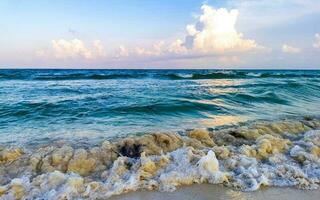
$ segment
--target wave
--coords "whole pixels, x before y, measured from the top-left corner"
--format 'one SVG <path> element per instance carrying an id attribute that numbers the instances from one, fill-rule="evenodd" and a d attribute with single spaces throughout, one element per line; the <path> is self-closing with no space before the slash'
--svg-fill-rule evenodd
<path id="1" fill-rule="evenodd" d="M 104 116 L 107 112 L 109 116 L 117 116 L 125 114 L 131 115 L 164 116 L 189 115 L 195 117 L 203 116 L 207 113 L 213 113 L 217 114 L 229 111 L 232 112 L 228 106 L 234 107 L 246 104 L 256 105 L 255 104 L 267 103 L 273 105 L 277 104 L 290 105 L 293 103 L 291 100 L 279 95 L 274 92 L 263 92 L 259 94 L 249 93 L 233 93 L 217 94 L 213 96 L 206 96 L 206 94 L 195 96 L 192 95 L 184 96 L 184 98 L 174 98 L 158 101 L 149 101 L 135 102 L 127 101 L 120 103 L 117 98 L 101 93 L 93 95 L 88 95 L 76 94 L 77 96 L 66 97 L 53 100 L 24 101 L 3 105 L 0 109 L 0 115 L 2 118 L 0 122 L 5 123 L 12 120 L 22 121 L 26 120 L 30 121 L 41 118 L 50 120 L 51 117 L 61 117 L 61 119 L 68 117 L 76 117 L 84 114 L 87 116 Z M 214 99 L 220 99 L 224 101 L 223 103 L 216 104 Z M 66 91 L 63 87 L 62 92 L 74 93 L 73 89 Z M 104 107 L 97 107 L 97 100 L 104 105 Z M 59 93 L 61 90 L 54 90 L 55 93 Z"/>
<path id="2" fill-rule="evenodd" d="M 254 71 L 236 71 L 238 70 L 224 71 L 204 72 L 201 70 L 185 70 L 179 71 L 175 70 L 173 73 L 170 71 L 152 70 L 148 71 L 148 70 L 141 71 L 131 70 L 118 71 L 106 70 L 93 71 L 89 70 L 78 70 L 74 71 L 70 70 L 63 71 L 58 73 L 54 71 L 38 70 L 34 71 L 30 70 L 6 70 L 1 72 L 0 73 L 0 80 L 31 80 L 48 81 L 71 80 L 97 80 L 120 79 L 136 79 L 151 78 L 158 79 L 181 80 L 215 79 L 241 79 L 264 78 L 320 78 L 320 74 L 316 70 L 314 74 L 313 71 L 309 72 L 303 71 L 304 72 L 296 71 L 285 71 L 281 72 L 275 71 L 266 72 Z"/>
<path id="3" fill-rule="evenodd" d="M 33 78 L 33 80 L 97 80 L 116 79 L 124 79 L 141 78 L 145 76 L 143 75 L 125 74 L 109 74 L 111 75 L 95 74 L 90 75 L 84 74 L 72 74 L 70 75 L 51 76 L 41 76 Z"/>
<path id="4" fill-rule="evenodd" d="M 115 112 L 132 113 L 146 113 L 163 114 L 168 115 L 176 113 L 198 112 L 203 111 L 217 111 L 221 109 L 220 107 L 194 100 L 193 101 L 185 99 L 186 100 L 182 100 L 168 101 L 166 104 L 162 103 L 155 103 L 147 105 L 131 105 L 118 107 L 111 109 L 111 110 Z"/>
<path id="5" fill-rule="evenodd" d="M 253 102 L 258 103 L 265 103 L 278 104 L 289 105 L 290 103 L 290 101 L 281 97 L 274 92 L 265 92 L 263 93 L 258 95 L 248 94 L 243 94 L 241 93 L 233 95 L 234 97 L 229 99 L 232 99 L 236 101 L 239 101 L 253 103 Z M 231 96 L 230 94 L 229 96 Z"/>
<path id="6" fill-rule="evenodd" d="M 320 75 L 316 74 L 294 74 L 294 73 L 292 74 L 288 73 L 290 74 L 283 73 L 285 74 L 277 73 L 263 73 L 258 77 L 263 78 L 304 78 L 302 77 L 309 78 L 319 78 L 320 76 Z"/>
<path id="7" fill-rule="evenodd" d="M 141 189 L 167 191 L 173 191 L 181 185 L 187 185 L 198 183 L 220 184 L 225 186 L 244 191 L 252 191 L 257 190 L 262 186 L 296 187 L 302 189 L 319 189 L 320 179 L 320 119 L 307 117 L 303 119 L 289 119 L 277 121 L 256 121 L 249 124 L 225 129 L 213 130 L 200 129 L 187 131 L 183 134 L 169 133 L 156 133 L 133 137 L 125 138 L 115 142 L 105 141 L 102 144 L 85 149 L 70 146 L 67 142 L 60 142 L 46 145 L 39 148 L 28 150 L 23 147 L 5 147 L 0 150 L 0 199 L 103 199 L 124 193 Z"/>
<path id="8" fill-rule="evenodd" d="M 25 73 L 20 72 L 22 73 L 0 73 L 0 79 L 7 80 L 30 80 L 49 81 L 70 80 L 95 80 L 116 79 L 127 79 L 138 78 L 142 78 L 147 76 L 147 74 L 125 74 L 121 73 L 117 74 L 102 74 L 96 73 L 98 74 L 86 73 L 76 73 L 58 74 L 52 73 L 54 74 L 47 74 L 37 73 L 33 74 Z"/>
<path id="9" fill-rule="evenodd" d="M 185 76 L 177 74 L 169 74 L 163 76 L 174 80 L 185 79 L 222 79 L 232 79 L 245 78 L 249 77 L 243 72 L 231 73 L 215 72 L 213 73 L 202 74 L 200 73 L 194 73 L 189 76 Z"/>
<path id="10" fill-rule="evenodd" d="M 206 79 L 242 79 L 263 78 L 320 78 L 320 74 L 284 74 L 264 73 L 255 73 L 249 72 L 251 73 L 241 72 L 224 73 L 220 72 L 213 72 L 215 73 L 210 73 L 204 74 L 196 73 L 192 74 L 189 76 L 184 76 L 177 74 L 168 74 L 163 76 L 167 78 L 175 80 L 180 80 L 187 79 L 185 80 L 191 79 L 189 80 Z"/>

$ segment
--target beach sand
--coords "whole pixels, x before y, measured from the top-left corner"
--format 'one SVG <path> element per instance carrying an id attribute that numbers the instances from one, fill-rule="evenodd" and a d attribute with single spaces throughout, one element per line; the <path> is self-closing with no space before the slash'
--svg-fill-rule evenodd
<path id="1" fill-rule="evenodd" d="M 170 199 L 179 200 L 181 199 L 186 200 L 249 200 L 267 200 L 271 199 L 292 200 L 318 200 L 320 197 L 320 189 L 314 190 L 301 190 L 294 188 L 269 187 L 263 188 L 257 191 L 251 192 L 245 192 L 237 191 L 218 185 L 202 184 L 197 185 L 187 186 L 180 188 L 176 191 L 170 193 L 168 192 L 144 191 L 132 192 L 124 194 L 110 198 L 112 200 L 172 200 Z"/>

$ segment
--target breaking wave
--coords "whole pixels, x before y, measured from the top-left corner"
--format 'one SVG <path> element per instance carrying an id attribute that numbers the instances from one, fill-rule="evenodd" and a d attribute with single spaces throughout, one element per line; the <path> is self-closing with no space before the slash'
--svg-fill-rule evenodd
<path id="1" fill-rule="evenodd" d="M 302 119 L 290 119 L 275 121 L 254 121 L 246 125 L 211 130 L 203 129 L 198 129 L 186 131 L 180 134 L 174 133 L 155 133 L 129 137 L 113 142 L 105 141 L 98 145 L 86 148 L 74 147 L 65 142 L 59 142 L 32 149 L 26 149 L 22 147 L 4 147 L 0 149 L 0 199 L 103 199 L 120 194 L 141 189 L 167 191 L 173 191 L 181 185 L 186 185 L 204 183 L 219 184 L 239 190 L 246 191 L 258 190 L 262 186 L 288 186 L 303 189 L 315 189 L 319 187 L 320 181 L 320 120 L 316 118 L 306 117 Z"/>

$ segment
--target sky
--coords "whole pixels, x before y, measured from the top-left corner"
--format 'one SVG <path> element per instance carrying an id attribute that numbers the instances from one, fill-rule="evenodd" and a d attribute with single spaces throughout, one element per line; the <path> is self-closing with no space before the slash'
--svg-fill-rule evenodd
<path id="1" fill-rule="evenodd" d="M 320 0 L 209 0 L 205 1 L 193 0 L 88 0 L 0 0 L 0 68 L 196 68 L 219 68 L 298 69 L 320 69 Z"/>

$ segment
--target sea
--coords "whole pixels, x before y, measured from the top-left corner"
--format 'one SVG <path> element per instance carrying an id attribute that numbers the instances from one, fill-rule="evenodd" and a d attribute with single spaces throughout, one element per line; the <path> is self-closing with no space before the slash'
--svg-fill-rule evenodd
<path id="1" fill-rule="evenodd" d="M 309 190 L 315 190 L 317 195 L 320 187 L 320 70 L 137 70 L 33 69 L 1 69 L 0 74 L 0 199 L 8 200 L 23 199 L 55 200 L 104 199 L 130 192 L 145 190 L 167 192 L 173 192 L 182 185 L 202 184 L 215 184 L 229 188 L 233 191 L 227 199 L 239 199 L 241 192 L 249 192 L 258 190 L 262 187 L 270 187 L 304 189 L 303 194 L 309 197 Z M 201 190 L 201 194 L 209 194 L 209 191 Z"/>
<path id="2" fill-rule="evenodd" d="M 0 144 L 34 145 L 59 140 L 67 140 L 77 143 L 96 143 L 104 139 L 112 140 L 130 135 L 138 135 L 156 132 L 177 132 L 197 128 L 214 128 L 242 123 L 254 120 L 276 120 L 280 118 L 303 116 L 320 116 L 320 70 L 132 70 L 38 69 L 1 69 L 0 74 Z"/>

